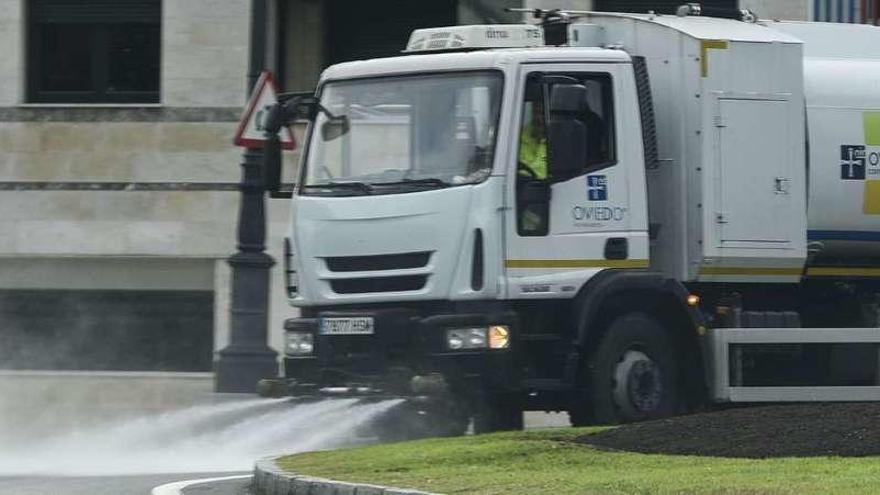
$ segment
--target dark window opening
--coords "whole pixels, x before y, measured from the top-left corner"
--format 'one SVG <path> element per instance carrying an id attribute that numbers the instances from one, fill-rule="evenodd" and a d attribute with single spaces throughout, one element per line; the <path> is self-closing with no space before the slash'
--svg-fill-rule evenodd
<path id="1" fill-rule="evenodd" d="M 160 45 L 160 0 L 96 0 L 89 2 L 65 0 L 35 0 L 29 3 L 28 72 L 28 101 L 38 103 L 159 103 Z"/>
<path id="2" fill-rule="evenodd" d="M 213 355 L 213 291 L 8 290 L 1 290 L 0 295 L 0 342 L 0 369 L 140 371 L 168 371 L 203 372 L 211 370 Z"/>
<path id="3" fill-rule="evenodd" d="M 416 2 L 409 0 L 377 0 L 370 2 L 353 2 L 345 0 L 330 0 L 325 3 L 325 11 L 327 55 L 327 65 L 346 61 L 399 55 L 405 47 L 411 33 L 414 29 L 430 27 L 447 26 L 456 24 L 456 0 L 436 0 L 429 2 Z"/>

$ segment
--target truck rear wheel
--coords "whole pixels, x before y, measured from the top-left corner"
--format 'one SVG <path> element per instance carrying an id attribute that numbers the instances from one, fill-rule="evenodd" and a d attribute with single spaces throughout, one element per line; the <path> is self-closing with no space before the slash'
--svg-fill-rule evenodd
<path id="1" fill-rule="evenodd" d="M 615 424 L 667 417 L 679 411 L 679 388 L 674 349 L 666 332 L 655 320 L 643 313 L 631 313 L 619 317 L 613 321 L 589 360 L 587 368 L 587 404 L 579 404 L 589 410 L 572 411 L 573 422 L 585 420 L 586 414 L 597 424 Z"/>

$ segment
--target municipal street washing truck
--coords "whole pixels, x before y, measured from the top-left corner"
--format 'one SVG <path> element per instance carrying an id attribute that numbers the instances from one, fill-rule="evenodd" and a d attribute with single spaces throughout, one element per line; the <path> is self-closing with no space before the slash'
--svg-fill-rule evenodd
<path id="1" fill-rule="evenodd" d="M 280 102 L 267 117 L 268 136 L 297 119 L 309 119 L 285 253 L 288 297 L 302 316 L 286 321 L 285 377 L 274 385 L 290 395 L 338 394 L 407 398 L 429 415 L 441 411 L 480 432 L 521 427 L 524 410 L 568 411 L 573 424 L 629 422 L 679 413 L 711 403 L 880 400 L 880 36 L 880 28 L 858 25 L 763 21 L 745 10 L 702 15 L 698 5 L 688 4 L 673 15 L 535 11 L 538 24 L 458 26 L 415 30 L 401 56 L 338 64 L 325 70 L 315 93 Z M 278 191 L 278 138 L 270 138 L 265 163 L 268 189 Z"/>

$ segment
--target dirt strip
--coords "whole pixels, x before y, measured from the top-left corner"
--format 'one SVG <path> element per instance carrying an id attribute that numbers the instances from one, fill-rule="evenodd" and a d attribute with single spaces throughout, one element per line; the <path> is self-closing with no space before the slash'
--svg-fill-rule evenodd
<path id="1" fill-rule="evenodd" d="M 823 404 L 797 404 L 735 408 L 628 425 L 581 437 L 576 441 L 603 448 L 634 452 L 748 458 L 825 456 L 859 456 L 880 455 L 880 403 L 827 403 Z"/>

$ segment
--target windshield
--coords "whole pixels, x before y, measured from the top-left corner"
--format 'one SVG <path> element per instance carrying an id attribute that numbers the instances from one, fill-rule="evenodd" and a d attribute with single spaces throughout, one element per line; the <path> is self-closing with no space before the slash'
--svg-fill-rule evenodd
<path id="1" fill-rule="evenodd" d="M 302 194 L 379 194 L 476 183 L 485 179 L 491 171 L 503 79 L 498 71 L 486 71 L 412 76 L 401 76 L 334 82 L 324 85 L 320 101 L 326 111 L 319 111 L 314 125 L 303 175 Z"/>

